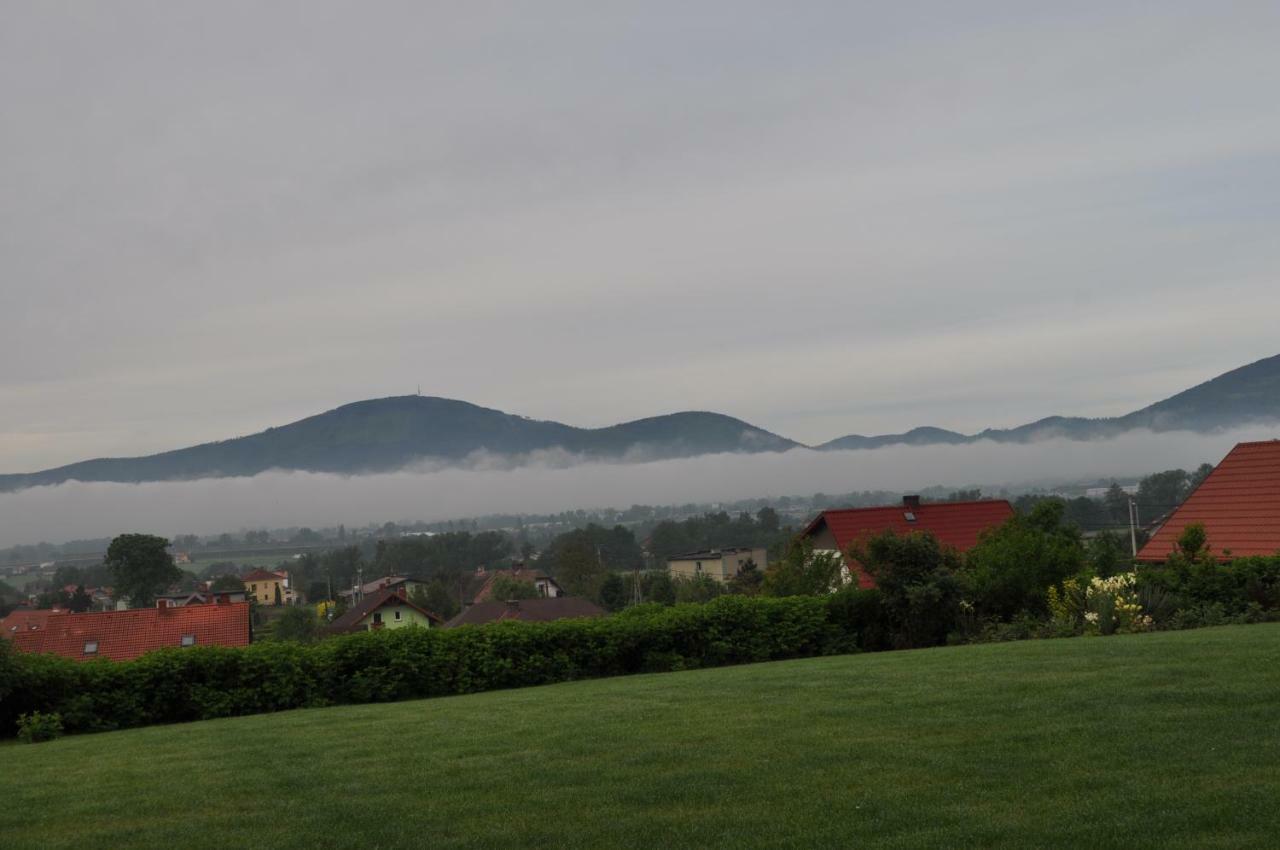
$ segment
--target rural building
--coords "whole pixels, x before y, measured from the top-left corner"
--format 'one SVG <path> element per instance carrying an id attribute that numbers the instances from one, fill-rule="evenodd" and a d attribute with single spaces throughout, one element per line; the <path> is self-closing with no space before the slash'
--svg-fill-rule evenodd
<path id="1" fill-rule="evenodd" d="M 248 595 L 247 590 L 222 590 L 218 591 L 204 590 L 182 591 L 163 594 L 156 597 L 156 604 L 170 607 L 183 607 L 189 605 L 201 605 L 213 603 L 228 604 L 248 601 Z"/>
<path id="2" fill-rule="evenodd" d="M 349 603 L 358 602 L 383 589 L 398 590 L 403 589 L 406 596 L 412 596 L 418 590 L 426 590 L 426 582 L 414 577 L 403 575 L 393 575 L 379 578 L 365 583 L 357 588 L 352 588 L 340 591 L 338 596 Z"/>
<path id="3" fill-rule="evenodd" d="M 523 564 L 513 564 L 511 569 L 488 570 L 482 566 L 475 571 L 470 595 L 473 603 L 488 602 L 492 597 L 493 586 L 501 576 L 515 581 L 532 584 L 543 598 L 556 598 L 565 596 L 564 590 L 551 576 L 543 571 L 528 567 Z"/>
<path id="4" fill-rule="evenodd" d="M 250 598 L 262 605 L 292 605 L 299 601 L 296 593 L 291 587 L 290 574 L 285 571 L 270 571 L 259 568 L 241 577 Z"/>
<path id="5" fill-rule="evenodd" d="M 460 613 L 444 624 L 446 629 L 466 625 L 479 625 L 487 623 L 510 620 L 542 622 L 571 618 L 592 618 L 605 616 L 606 611 L 587 599 L 579 597 L 560 596 L 544 598 L 504 601 L 491 600 L 469 605 Z"/>
<path id="6" fill-rule="evenodd" d="M 334 620 L 326 629 L 331 634 L 339 634 L 416 626 L 426 628 L 440 625 L 443 620 L 439 616 L 420 607 L 408 600 L 402 587 L 395 589 L 382 589 L 365 598 Z"/>
<path id="7" fill-rule="evenodd" d="M 1188 525 L 1198 523 L 1204 526 L 1209 547 L 1221 561 L 1236 557 L 1280 554 L 1280 440 L 1238 443 L 1168 518 L 1139 552 L 1138 561 L 1150 563 L 1162 562 L 1175 551 L 1177 539 Z"/>
<path id="8" fill-rule="evenodd" d="M 918 496 L 906 496 L 900 505 L 880 507 L 827 510 L 818 515 L 801 533 L 811 541 L 815 552 L 838 552 L 844 561 L 842 576 L 846 582 L 856 577 L 860 587 L 872 587 L 875 583 L 848 554 L 853 544 L 887 531 L 903 534 L 914 532 L 929 532 L 943 544 L 963 552 L 975 546 L 982 531 L 1000 525 L 1015 514 L 1008 500 L 989 500 L 922 503 Z"/>
<path id="9" fill-rule="evenodd" d="M 667 568 L 672 577 L 690 579 L 703 575 L 709 576 L 717 581 L 726 582 L 736 576 L 747 563 L 753 563 L 762 574 L 767 566 L 767 551 L 762 548 L 725 548 L 692 552 L 674 556 L 667 561 Z"/>
<path id="10" fill-rule="evenodd" d="M 196 646 L 247 646 L 251 640 L 249 607 L 248 603 L 195 605 L 177 607 L 159 606 L 151 608 L 75 614 L 61 613 L 47 617 L 43 627 L 15 632 L 10 635 L 15 647 L 21 651 L 33 653 L 50 653 L 80 661 L 105 658 L 117 661 L 131 660 L 151 651 L 168 647 L 178 648 Z"/>

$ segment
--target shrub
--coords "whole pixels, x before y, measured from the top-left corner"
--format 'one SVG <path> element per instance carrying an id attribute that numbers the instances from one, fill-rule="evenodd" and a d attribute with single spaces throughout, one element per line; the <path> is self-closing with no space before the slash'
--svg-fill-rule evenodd
<path id="1" fill-rule="evenodd" d="M 891 642 L 895 648 L 919 647 L 943 644 L 957 622 L 960 610 L 961 588 L 957 575 L 961 559 L 955 550 L 944 546 L 932 534 L 913 532 L 902 536 L 890 531 L 869 538 L 850 553 L 875 580 L 879 591 Z"/>
<path id="2" fill-rule="evenodd" d="M 283 642 L 256 643 L 246 648 L 206 647 L 158 650 L 132 662 L 78 662 L 54 656 L 15 655 L 0 667 L 0 736 L 16 734 L 19 715 L 58 713 L 68 734 L 319 706 L 419 698 L 642 672 L 655 672 L 804 657 L 856 648 L 863 632 L 853 613 L 875 611 L 868 596 L 843 609 L 819 597 L 759 598 L 724 596 L 704 605 L 642 605 L 614 617 L 537 623 L 507 622 L 454 629 L 401 629 L 359 633 L 310 644 Z"/>
<path id="3" fill-rule="evenodd" d="M 61 716 L 56 713 L 42 713 L 37 711 L 30 714 L 23 714 L 18 717 L 18 740 L 24 743 L 37 743 L 55 739 L 62 736 L 64 730 Z"/>
<path id="4" fill-rule="evenodd" d="M 1086 564 L 1086 551 L 1078 530 L 1062 523 L 1063 505 L 1060 501 L 1047 500 L 1038 504 L 1028 516 L 1013 516 L 1003 524 L 982 534 L 978 543 L 965 557 L 966 596 L 973 602 L 980 617 L 1009 620 L 1024 612 L 1041 615 L 1047 613 L 1046 596 L 1048 589 L 1081 572 Z"/>

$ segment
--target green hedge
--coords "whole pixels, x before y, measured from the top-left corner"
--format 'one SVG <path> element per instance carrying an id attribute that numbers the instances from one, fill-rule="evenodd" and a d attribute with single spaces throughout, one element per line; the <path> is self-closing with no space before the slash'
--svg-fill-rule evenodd
<path id="1" fill-rule="evenodd" d="M 160 650 L 132 662 L 77 662 L 59 657 L 22 655 L 0 650 L 0 736 L 14 736 L 19 714 L 59 712 L 67 733 L 88 732 L 327 705 L 393 701 L 627 674 L 710 667 L 879 648 L 879 633 L 861 627 L 860 616 L 875 624 L 878 593 L 851 589 L 828 597 L 754 598 L 727 595 L 705 605 L 643 606 L 609 618 L 538 623 L 511 622 L 449 630 L 401 629 L 351 635 L 313 644 L 261 643 L 245 648 L 202 647 Z"/>

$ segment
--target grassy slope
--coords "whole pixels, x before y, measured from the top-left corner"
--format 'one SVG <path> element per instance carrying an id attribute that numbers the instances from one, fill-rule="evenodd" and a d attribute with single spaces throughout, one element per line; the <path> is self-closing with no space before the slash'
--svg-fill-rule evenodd
<path id="1" fill-rule="evenodd" d="M 1032 642 L 820 659 L 580 683 L 391 705 L 344 707 L 78 737 L 42 745 L 0 747 L 0 836 L 5 847 L 388 847 L 392 846 L 865 847 L 975 846 L 1206 847 L 1273 846 L 1280 833 L 1280 624 L 1099 639 Z"/>

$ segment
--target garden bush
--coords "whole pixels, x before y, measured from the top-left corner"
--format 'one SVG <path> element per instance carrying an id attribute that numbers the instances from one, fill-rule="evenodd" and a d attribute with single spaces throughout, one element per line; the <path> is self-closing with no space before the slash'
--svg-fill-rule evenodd
<path id="1" fill-rule="evenodd" d="M 243 648 L 205 647 L 162 649 L 131 662 L 90 661 L 0 652 L 0 736 L 16 735 L 19 715 L 58 713 L 67 734 L 339 704 L 393 701 L 627 674 L 707 667 L 811 656 L 857 649 L 863 641 L 878 641 L 868 629 L 864 638 L 855 614 L 876 612 L 870 599 L 838 595 L 831 597 L 752 598 L 727 595 L 704 605 L 649 606 L 614 617 L 537 623 L 507 622 L 448 630 L 407 628 L 342 636 L 313 644 L 266 642 Z"/>

